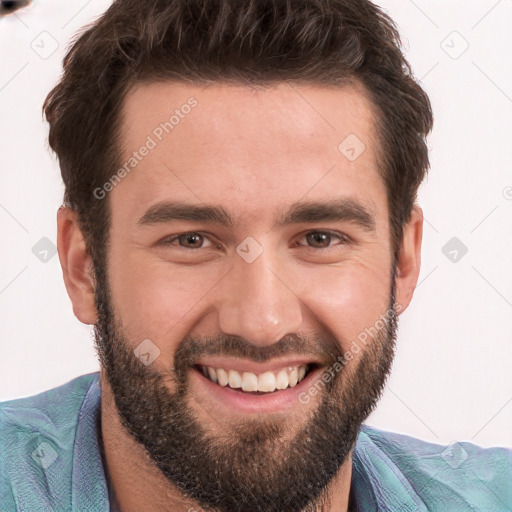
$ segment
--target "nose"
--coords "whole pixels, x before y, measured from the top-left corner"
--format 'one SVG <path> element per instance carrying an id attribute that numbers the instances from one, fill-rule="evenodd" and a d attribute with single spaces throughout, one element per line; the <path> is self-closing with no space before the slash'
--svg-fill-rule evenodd
<path id="1" fill-rule="evenodd" d="M 278 259 L 269 257 L 268 251 L 264 251 L 254 262 L 248 263 L 236 255 L 234 259 L 234 265 L 224 281 L 221 303 L 219 307 L 219 328 L 226 334 L 243 337 L 249 342 L 257 346 L 267 346 L 276 343 L 285 335 L 299 330 L 303 322 L 301 302 L 290 287 L 289 279 Z"/>

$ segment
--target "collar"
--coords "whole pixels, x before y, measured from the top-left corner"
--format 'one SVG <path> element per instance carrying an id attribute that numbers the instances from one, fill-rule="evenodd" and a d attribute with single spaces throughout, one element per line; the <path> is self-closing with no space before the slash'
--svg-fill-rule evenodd
<path id="1" fill-rule="evenodd" d="M 382 451 L 372 439 L 369 434 L 371 432 L 375 433 L 371 427 L 362 424 L 353 453 L 353 461 L 351 491 L 358 511 L 371 512 L 429 512 L 423 501 L 415 491 L 406 477 L 393 461 Z"/>
<path id="2" fill-rule="evenodd" d="M 91 384 L 86 394 L 79 412 L 73 454 L 72 479 L 72 510 L 110 510 L 109 497 L 102 457 L 103 449 L 101 439 L 101 391 L 98 374 Z"/>

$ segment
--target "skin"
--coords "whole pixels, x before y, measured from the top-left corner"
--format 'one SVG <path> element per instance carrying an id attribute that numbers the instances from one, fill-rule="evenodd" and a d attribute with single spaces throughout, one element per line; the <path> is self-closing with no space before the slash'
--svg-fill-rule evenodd
<path id="1" fill-rule="evenodd" d="M 168 375 L 178 343 L 186 336 L 232 335 L 242 337 L 258 347 L 270 347 L 289 333 L 333 335 L 343 352 L 366 327 L 372 326 L 388 306 L 392 257 L 385 185 L 377 171 L 378 154 L 374 112 L 362 89 L 354 85 L 339 88 L 281 84 L 267 88 L 216 84 L 205 86 L 165 82 L 139 85 L 125 99 L 122 133 L 123 154 L 127 159 L 170 114 L 194 96 L 199 103 L 109 194 L 111 216 L 108 268 L 113 307 L 129 340 L 152 340 L 162 352 L 152 365 L 165 379 L 171 393 L 174 385 Z M 102 371 L 102 431 L 107 464 L 122 510 L 192 510 L 193 505 L 157 471 L 143 450 L 122 428 L 106 378 Z M 74 211 L 62 207 L 58 213 L 58 250 L 66 286 L 78 320 L 91 325 L 97 321 L 91 263 Z M 277 217 L 296 201 L 323 201 L 350 197 L 375 213 L 375 232 L 369 232 L 351 221 L 325 221 L 273 227 Z M 198 221 L 177 221 L 141 226 L 137 223 L 151 205 L 170 199 L 196 204 L 222 205 L 238 220 L 231 228 Z M 397 268 L 396 299 L 402 313 L 409 305 L 419 274 L 423 218 L 421 209 L 416 206 L 404 231 Z M 199 387 L 192 386 L 191 408 L 209 431 L 219 436 L 242 416 L 210 400 Z M 331 483 L 329 512 L 347 511 L 352 461 L 349 456 Z M 340 231 L 354 242 L 347 244 L 334 237 L 326 250 L 309 246 L 305 234 L 317 230 Z M 367 149 L 352 163 L 337 148 L 350 133 L 363 141 Z M 204 248 L 186 250 L 178 241 L 165 245 L 161 241 L 191 231 L 205 234 Z M 291 436 L 304 424 L 304 418 L 318 405 L 318 396 L 307 405 L 298 404 L 288 416 Z M 235 252 L 247 236 L 253 237 L 264 250 L 250 265 Z"/>

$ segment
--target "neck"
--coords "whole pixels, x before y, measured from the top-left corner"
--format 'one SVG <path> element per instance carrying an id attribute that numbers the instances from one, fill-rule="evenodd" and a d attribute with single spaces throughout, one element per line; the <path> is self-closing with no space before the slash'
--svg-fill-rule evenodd
<path id="1" fill-rule="evenodd" d="M 102 370 L 101 375 L 101 425 L 106 471 L 109 482 L 112 501 L 114 495 L 120 512 L 136 512 L 143 510 L 150 512 L 206 512 L 194 501 L 185 497 L 161 472 L 153 463 L 142 446 L 131 437 L 121 423 L 110 388 Z M 347 512 L 349 504 L 350 484 L 352 473 L 352 458 L 351 452 L 320 498 L 303 512 Z"/>

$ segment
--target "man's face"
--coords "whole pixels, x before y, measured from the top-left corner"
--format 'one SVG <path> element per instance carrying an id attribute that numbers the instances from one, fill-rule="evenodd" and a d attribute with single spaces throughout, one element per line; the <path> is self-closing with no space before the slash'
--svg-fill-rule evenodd
<path id="1" fill-rule="evenodd" d="M 102 312 L 97 327 L 97 343 L 123 424 L 144 447 L 171 482 L 205 506 L 214 505 L 220 510 L 302 510 L 310 499 L 319 496 L 350 451 L 360 425 L 374 407 L 391 366 L 397 318 L 387 313 L 394 304 L 393 266 L 385 185 L 377 172 L 375 120 L 365 96 L 353 87 L 333 88 L 280 85 L 270 88 L 215 85 L 209 87 L 163 83 L 139 86 L 126 98 L 121 136 L 124 164 L 138 150 L 137 163 L 110 193 L 111 224 L 107 266 L 109 283 L 99 283 L 97 294 Z M 168 133 L 161 127 L 174 113 L 179 110 Z M 362 344 L 360 335 L 372 327 L 374 335 Z M 181 108 L 191 96 L 198 102 L 192 108 Z M 349 136 L 342 152 L 337 148 Z M 321 381 L 329 369 L 331 378 Z"/>

